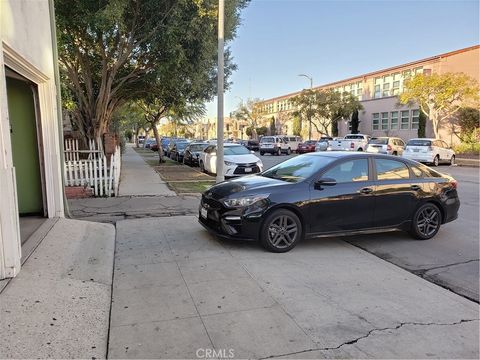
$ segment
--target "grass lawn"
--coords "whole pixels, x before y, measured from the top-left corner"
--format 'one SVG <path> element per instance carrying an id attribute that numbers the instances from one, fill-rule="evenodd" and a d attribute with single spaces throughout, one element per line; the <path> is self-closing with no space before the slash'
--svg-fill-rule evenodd
<path id="1" fill-rule="evenodd" d="M 215 184 L 214 180 L 210 181 L 198 181 L 192 182 L 172 181 L 168 182 L 168 184 L 172 189 L 173 190 L 179 194 L 182 193 L 202 193 Z"/>

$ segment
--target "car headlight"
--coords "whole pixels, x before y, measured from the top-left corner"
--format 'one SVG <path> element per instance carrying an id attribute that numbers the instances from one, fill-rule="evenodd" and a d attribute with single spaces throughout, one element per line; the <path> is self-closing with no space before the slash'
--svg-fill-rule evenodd
<path id="1" fill-rule="evenodd" d="M 236 165 L 234 162 L 224 161 L 224 164 L 228 166 L 231 166 Z"/>
<path id="2" fill-rule="evenodd" d="M 230 208 L 245 207 L 249 206 L 261 200 L 267 199 L 269 195 L 270 194 L 260 194 L 258 195 L 254 195 L 236 198 L 228 199 L 224 201 L 225 206 Z"/>

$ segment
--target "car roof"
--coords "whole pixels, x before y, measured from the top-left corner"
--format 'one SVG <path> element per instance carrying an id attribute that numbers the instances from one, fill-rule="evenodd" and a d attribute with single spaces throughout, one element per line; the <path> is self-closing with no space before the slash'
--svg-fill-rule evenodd
<path id="1" fill-rule="evenodd" d="M 411 138 L 413 139 L 409 139 L 408 141 L 415 140 L 425 140 L 434 141 L 439 139 L 431 138 Z"/>

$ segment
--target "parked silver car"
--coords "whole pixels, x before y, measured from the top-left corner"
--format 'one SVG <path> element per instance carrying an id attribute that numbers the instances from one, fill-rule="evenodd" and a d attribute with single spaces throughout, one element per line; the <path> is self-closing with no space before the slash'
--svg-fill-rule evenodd
<path id="1" fill-rule="evenodd" d="M 375 153 L 386 154 L 398 156 L 402 156 L 405 148 L 405 142 L 401 138 L 395 137 L 372 137 L 368 143 L 366 150 L 366 152 Z"/>

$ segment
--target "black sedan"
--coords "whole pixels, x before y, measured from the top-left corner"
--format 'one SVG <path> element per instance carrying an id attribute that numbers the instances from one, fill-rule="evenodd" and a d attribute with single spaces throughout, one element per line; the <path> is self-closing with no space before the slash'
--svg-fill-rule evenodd
<path id="1" fill-rule="evenodd" d="M 422 240 L 433 238 L 440 229 L 440 225 L 456 219 L 460 205 L 456 180 L 419 163 L 386 155 L 338 152 L 321 153 L 317 152 L 298 156 L 281 163 L 262 173 L 219 183 L 203 193 L 199 210 L 199 222 L 210 231 L 221 237 L 259 241 L 266 249 L 275 252 L 285 252 L 291 250 L 303 237 L 313 237 L 347 235 L 369 232 L 404 230 L 410 232 L 414 238 Z"/>
<path id="2" fill-rule="evenodd" d="M 203 151 L 210 144 L 206 143 L 201 142 L 203 143 L 191 143 L 186 147 L 184 152 L 183 163 L 187 165 L 196 166 L 200 165 L 199 164 L 199 159 L 200 155 Z"/>

